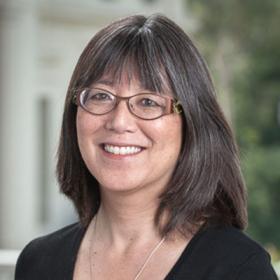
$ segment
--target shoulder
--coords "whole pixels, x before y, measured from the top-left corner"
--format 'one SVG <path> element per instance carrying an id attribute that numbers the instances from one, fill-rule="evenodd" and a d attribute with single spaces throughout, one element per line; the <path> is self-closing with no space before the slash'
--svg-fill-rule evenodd
<path id="1" fill-rule="evenodd" d="M 207 243 L 209 247 L 210 246 L 214 247 L 216 252 L 224 253 L 231 252 L 231 254 L 241 254 L 242 256 L 258 252 L 266 254 L 265 250 L 263 248 L 259 243 L 255 241 L 242 231 L 233 227 L 216 227 L 214 228 L 209 228 L 198 233 L 198 244 L 203 245 Z"/>
<path id="2" fill-rule="evenodd" d="M 210 279 L 247 280 L 252 279 L 257 280 L 261 279 L 274 280 L 278 279 L 270 263 L 270 256 L 261 245 L 252 239 L 242 231 L 232 227 L 218 227 L 214 228 L 209 228 L 202 230 L 193 237 L 184 253 L 181 269 L 181 275 L 187 276 L 191 279 Z M 191 270 L 187 269 L 191 266 Z"/>
<path id="3" fill-rule="evenodd" d="M 56 249 L 70 245 L 68 244 L 74 242 L 75 239 L 83 230 L 82 226 L 78 223 L 77 223 L 70 225 L 56 231 L 47 235 L 37 238 L 33 240 L 28 244 L 25 247 L 22 252 L 22 254 L 29 255 L 29 254 L 38 253 L 46 252 L 50 254 L 54 254 L 54 249 Z"/>
<path id="4" fill-rule="evenodd" d="M 80 223 L 76 223 L 65 227 L 52 233 L 35 239 L 25 246 L 20 255 L 17 261 L 16 268 L 16 279 L 35 279 L 35 275 L 39 278 L 39 273 L 43 274 L 45 270 L 47 273 L 51 269 L 56 270 L 58 262 L 60 262 L 60 267 L 62 267 L 64 263 L 70 265 L 74 260 L 85 229 Z M 47 278 L 43 278 L 40 275 L 41 279 L 49 279 Z"/>
<path id="5" fill-rule="evenodd" d="M 198 242 L 198 246 L 201 244 L 207 251 L 198 251 L 198 252 L 202 258 L 212 258 L 212 265 L 219 264 L 219 269 L 220 271 L 222 266 L 228 274 L 234 279 L 276 279 L 273 269 L 270 262 L 270 256 L 266 250 L 257 242 L 242 231 L 233 227 L 223 227 L 219 228 L 210 228 L 201 233 L 201 238 Z"/>

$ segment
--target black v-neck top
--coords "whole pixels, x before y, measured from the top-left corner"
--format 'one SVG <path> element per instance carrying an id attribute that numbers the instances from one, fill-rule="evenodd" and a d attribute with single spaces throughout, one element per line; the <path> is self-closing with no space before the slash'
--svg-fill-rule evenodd
<path id="1" fill-rule="evenodd" d="M 191 240 L 173 267 L 164 280 L 276 280 L 278 279 L 270 263 L 270 257 L 266 251 L 257 243 L 247 236 L 241 231 L 232 227 L 217 227 L 200 230 Z M 20 255 L 17 262 L 15 276 L 15 280 L 68 280 L 73 279 L 74 268 L 79 248 L 86 230 L 78 222 L 46 236 L 31 241 L 24 249 Z"/>

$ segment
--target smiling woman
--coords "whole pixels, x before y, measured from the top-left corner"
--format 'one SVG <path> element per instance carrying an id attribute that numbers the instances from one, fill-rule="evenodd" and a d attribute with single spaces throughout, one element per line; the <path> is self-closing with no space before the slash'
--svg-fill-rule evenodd
<path id="1" fill-rule="evenodd" d="M 106 110 L 100 115 L 100 106 L 104 106 L 93 101 L 90 107 L 92 115 L 79 106 L 77 113 L 77 129 L 78 143 L 82 157 L 88 169 L 98 182 L 102 198 L 104 189 L 109 190 L 133 191 L 137 192 L 137 196 L 147 196 L 146 201 L 151 200 L 151 204 L 158 200 L 159 195 L 167 184 L 176 165 L 181 146 L 181 140 L 182 120 L 180 114 L 167 113 L 168 105 L 170 98 L 152 93 L 143 93 L 148 89 L 142 89 L 136 77 L 128 80 L 124 71 L 122 79 L 110 87 L 98 81 L 93 83 L 93 88 L 98 87 L 108 98 L 110 92 L 114 92 L 115 97 L 127 100 L 127 104 L 112 101 L 111 110 Z M 99 114 L 95 116 L 95 110 L 99 110 Z M 128 150 L 136 153 L 124 153 Z M 107 98 L 105 107 L 109 103 Z"/>
<path id="2" fill-rule="evenodd" d="M 273 280 L 277 278 L 270 264 L 270 257 L 262 247 L 243 233 L 247 223 L 246 193 L 240 169 L 237 150 L 232 133 L 216 100 L 215 93 L 207 68 L 199 52 L 181 28 L 164 16 L 154 15 L 147 17 L 137 15 L 118 20 L 103 29 L 94 36 L 82 53 L 74 71 L 66 97 L 58 156 L 57 173 L 62 192 L 74 202 L 81 221 L 49 235 L 32 241 L 23 251 L 18 260 L 15 279 L 63 279 L 132 280 L 139 279 L 168 280 L 187 279 L 191 280 L 224 279 L 235 280 L 261 279 Z"/>

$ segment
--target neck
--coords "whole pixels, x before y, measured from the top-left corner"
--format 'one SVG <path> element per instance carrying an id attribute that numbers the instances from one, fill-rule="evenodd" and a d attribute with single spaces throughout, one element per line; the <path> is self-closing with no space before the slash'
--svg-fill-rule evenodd
<path id="1" fill-rule="evenodd" d="M 160 238 L 158 231 L 154 223 L 154 217 L 159 203 L 159 199 L 151 198 L 147 199 L 139 198 L 139 194 L 132 195 L 116 194 L 108 194 L 102 193 L 102 202 L 96 218 L 97 222 L 96 227 L 98 230 L 98 235 L 101 236 L 104 241 L 106 240 L 111 246 L 120 247 L 124 247 L 131 246 L 128 244 L 139 244 L 152 241 L 150 240 L 159 240 Z"/>

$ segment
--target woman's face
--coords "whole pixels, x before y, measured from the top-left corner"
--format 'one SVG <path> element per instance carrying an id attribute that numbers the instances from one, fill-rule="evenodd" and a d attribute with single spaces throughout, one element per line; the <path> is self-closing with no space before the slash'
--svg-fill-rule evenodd
<path id="1" fill-rule="evenodd" d="M 114 110 L 107 114 L 96 116 L 89 113 L 78 107 L 77 118 L 77 129 L 78 143 L 82 157 L 91 174 L 96 178 L 100 185 L 101 193 L 105 191 L 122 192 L 135 192 L 145 190 L 148 195 L 147 189 L 158 194 L 163 189 L 168 182 L 174 169 L 180 152 L 182 137 L 182 120 L 180 115 L 176 114 L 166 115 L 158 119 L 152 120 L 143 120 L 136 117 L 131 114 L 128 109 L 126 103 L 122 100 Z M 123 78 L 120 83 L 114 84 L 108 79 L 102 78 L 91 86 L 108 91 L 118 96 L 126 97 L 147 91 L 141 87 L 138 81 L 133 79 L 128 82 L 127 78 Z M 115 154 L 118 148 L 128 152 L 124 154 Z M 171 96 L 171 93 L 165 93 Z"/>

